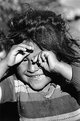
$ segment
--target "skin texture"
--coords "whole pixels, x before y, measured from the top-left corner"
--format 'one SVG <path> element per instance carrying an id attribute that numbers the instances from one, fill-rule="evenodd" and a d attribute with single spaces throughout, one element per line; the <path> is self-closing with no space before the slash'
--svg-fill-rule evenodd
<path id="1" fill-rule="evenodd" d="M 6 52 L 4 50 L 0 52 L 0 61 L 4 59 L 6 56 Z"/>
<path id="2" fill-rule="evenodd" d="M 33 53 L 32 53 L 25 58 L 24 59 L 17 68 L 17 73 L 21 81 L 22 80 L 24 82 L 26 82 L 29 86 L 35 90 L 40 90 L 44 88 L 51 80 L 50 76 L 49 78 L 48 75 L 45 75 L 43 70 L 41 66 L 39 65 L 38 61 L 34 62 L 33 63 L 34 58 L 38 56 L 39 52 L 40 54 L 42 50 L 34 43 L 33 42 L 31 43 L 27 43 L 30 44 L 32 46 L 33 45 L 34 46 L 34 50 Z"/>
<path id="3" fill-rule="evenodd" d="M 33 52 L 24 57 L 24 58 L 20 64 L 18 65 L 17 70 L 17 74 L 18 78 L 30 86 L 32 89 L 37 90 L 41 90 L 45 87 L 53 80 L 51 76 L 52 73 L 53 75 L 54 77 L 54 72 L 61 73 L 63 76 L 69 79 L 71 79 L 72 75 L 71 65 L 70 67 L 68 64 L 58 61 L 57 57 L 56 56 L 52 51 L 48 51 L 44 50 L 43 51 L 33 42 L 28 42 L 24 41 L 23 44 L 30 46 L 34 48 Z M 66 68 L 66 73 L 65 71 Z M 17 60 L 17 57 L 16 58 Z M 67 74 L 67 77 L 66 76 Z"/>
<path id="4" fill-rule="evenodd" d="M 13 46 L 7 55 L 6 55 L 5 51 L 2 51 L 0 54 L 1 58 L 0 67 L 1 67 L 0 74 L 0 79 L 4 77 L 4 76 L 8 71 L 9 68 L 16 65 L 20 63 L 24 58 L 25 57 L 30 54 L 31 51 L 32 53 L 33 49 L 33 48 L 27 45 L 20 43 L 22 44 L 15 45 Z"/>

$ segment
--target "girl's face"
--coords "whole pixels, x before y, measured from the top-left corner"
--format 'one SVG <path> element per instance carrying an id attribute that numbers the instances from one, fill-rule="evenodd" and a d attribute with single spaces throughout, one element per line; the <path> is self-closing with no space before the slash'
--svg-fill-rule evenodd
<path id="1" fill-rule="evenodd" d="M 38 63 L 33 64 L 35 63 L 31 63 L 33 62 L 31 61 L 33 57 L 34 57 L 41 52 L 41 49 L 34 43 L 30 43 L 32 42 L 28 43 L 24 43 L 26 44 L 33 45 L 34 46 L 34 50 L 33 53 L 32 53 L 26 58 L 21 62 L 17 69 L 17 73 L 21 81 L 25 82 L 26 83 L 35 90 L 42 90 L 48 83 L 49 85 L 49 83 L 51 80 L 52 79 L 48 76 L 50 75 L 45 75 L 42 69 L 43 68 L 41 68 L 36 64 Z"/>
<path id="2" fill-rule="evenodd" d="M 0 61 L 4 59 L 6 56 L 6 51 L 4 50 L 3 49 L 0 53 Z"/>

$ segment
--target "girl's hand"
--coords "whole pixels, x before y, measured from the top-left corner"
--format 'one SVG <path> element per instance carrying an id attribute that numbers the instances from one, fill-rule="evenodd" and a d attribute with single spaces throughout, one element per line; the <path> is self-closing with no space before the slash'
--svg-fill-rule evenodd
<path id="1" fill-rule="evenodd" d="M 10 67 L 21 62 L 24 58 L 24 57 L 28 56 L 32 51 L 33 53 L 34 48 L 30 46 L 23 44 L 17 44 L 19 45 L 14 45 L 11 49 L 6 58 L 8 66 Z"/>
<path id="2" fill-rule="evenodd" d="M 37 56 L 32 59 L 33 62 L 37 62 L 40 66 L 46 70 L 47 71 L 52 72 L 56 71 L 55 72 L 57 71 L 57 67 L 59 63 L 59 62 L 55 54 L 51 51 L 44 51 L 40 52 Z"/>

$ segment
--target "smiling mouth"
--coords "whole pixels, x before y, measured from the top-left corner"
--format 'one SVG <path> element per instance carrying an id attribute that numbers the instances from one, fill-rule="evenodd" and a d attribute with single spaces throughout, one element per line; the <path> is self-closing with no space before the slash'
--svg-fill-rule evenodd
<path id="1" fill-rule="evenodd" d="M 43 75 L 36 75 L 31 77 L 36 78 L 38 78 Z"/>
<path id="2" fill-rule="evenodd" d="M 34 75 L 30 75 L 26 74 L 26 76 L 33 78 L 36 78 L 42 76 L 44 74 Z"/>

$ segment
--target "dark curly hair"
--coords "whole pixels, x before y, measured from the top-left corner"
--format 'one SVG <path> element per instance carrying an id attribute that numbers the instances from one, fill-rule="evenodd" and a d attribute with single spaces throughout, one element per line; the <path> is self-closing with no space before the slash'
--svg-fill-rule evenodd
<path id="1" fill-rule="evenodd" d="M 8 53 L 13 44 L 14 43 L 10 40 L 12 39 L 8 39 L 5 34 L 3 30 L 0 30 L 0 52 L 4 50 L 7 52 L 5 53 Z"/>
<path id="2" fill-rule="evenodd" d="M 24 40 L 28 41 L 30 40 L 36 43 L 42 50 L 46 49 L 50 51 L 52 51 L 57 55 L 58 59 L 64 61 L 68 63 L 72 63 L 78 60 L 79 60 L 78 54 L 74 48 L 73 50 L 73 46 L 79 47 L 76 41 L 71 38 L 67 28 L 65 20 L 64 21 L 61 17 L 61 15 L 56 15 L 54 12 L 46 10 L 39 10 L 31 9 L 21 14 L 19 14 L 13 18 L 8 22 L 8 25 L 10 29 L 8 37 L 11 39 L 13 39 L 15 44 L 18 44 L 24 41 Z"/>

